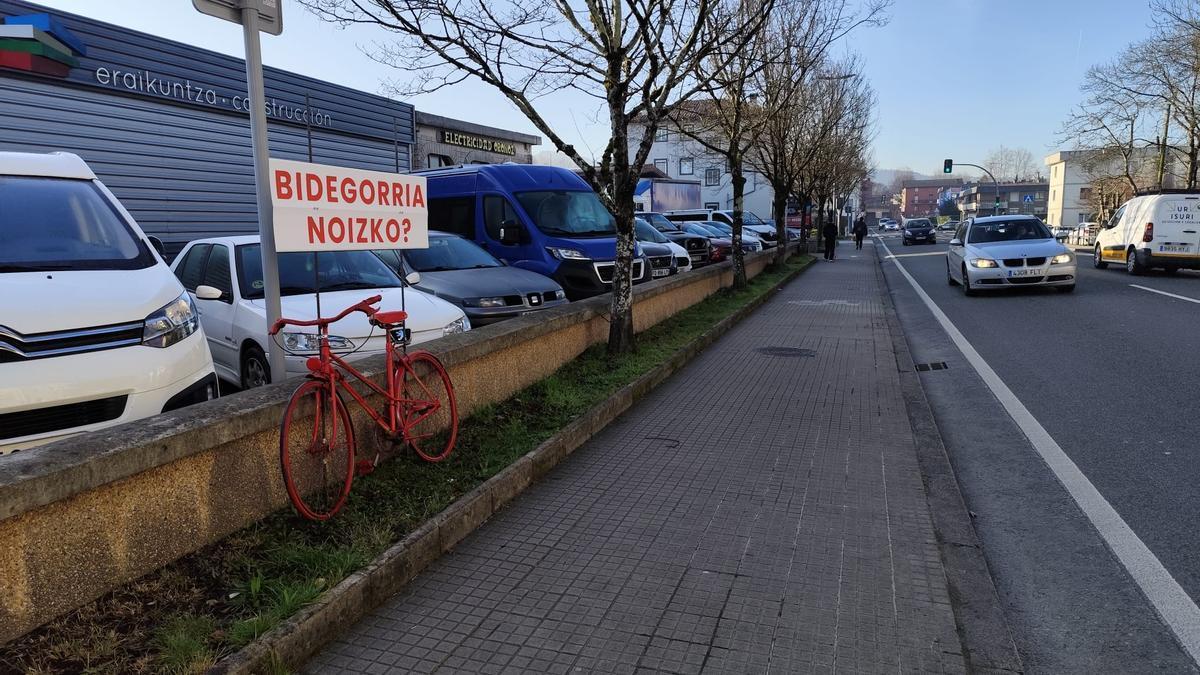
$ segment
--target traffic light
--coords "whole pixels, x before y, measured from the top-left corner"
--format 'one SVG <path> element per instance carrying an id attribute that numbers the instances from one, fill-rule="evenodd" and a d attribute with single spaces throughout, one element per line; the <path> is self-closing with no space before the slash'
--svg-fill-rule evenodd
<path id="1" fill-rule="evenodd" d="M 946 174 L 951 174 L 953 171 L 953 159 L 945 159 L 944 162 L 943 172 Z"/>

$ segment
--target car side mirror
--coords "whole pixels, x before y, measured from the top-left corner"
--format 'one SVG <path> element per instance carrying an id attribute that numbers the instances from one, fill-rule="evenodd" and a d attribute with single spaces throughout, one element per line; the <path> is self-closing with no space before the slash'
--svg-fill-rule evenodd
<path id="1" fill-rule="evenodd" d="M 420 273 L 416 271 L 412 271 L 405 276 L 405 280 L 407 284 L 414 286 L 420 284 L 421 280 Z"/>
<path id="2" fill-rule="evenodd" d="M 963 244 L 961 240 L 957 238 L 953 239 L 949 241 L 949 246 L 962 246 Z"/>
<path id="3" fill-rule="evenodd" d="M 510 220 L 502 223 L 500 228 L 499 239 L 501 244 L 508 246 L 521 244 L 523 232 L 521 224 Z"/>
<path id="4" fill-rule="evenodd" d="M 198 285 L 194 292 L 196 298 L 203 300 L 220 300 L 224 295 L 222 291 L 214 287 L 207 285 Z"/>
<path id="5" fill-rule="evenodd" d="M 156 251 L 159 255 L 161 257 L 165 255 L 165 248 L 161 239 L 153 235 L 149 235 L 147 238 L 150 244 Z"/>

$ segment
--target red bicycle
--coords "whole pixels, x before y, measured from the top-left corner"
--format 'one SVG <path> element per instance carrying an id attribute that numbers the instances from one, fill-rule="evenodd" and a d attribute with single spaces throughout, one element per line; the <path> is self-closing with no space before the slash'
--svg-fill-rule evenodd
<path id="1" fill-rule="evenodd" d="M 391 437 L 407 443 L 424 461 L 437 462 L 447 459 L 455 445 L 458 422 L 456 403 L 450 377 L 441 362 L 428 351 L 407 352 L 410 334 L 404 327 L 405 311 L 380 311 L 373 306 L 382 300 L 379 294 L 349 307 L 335 317 L 304 321 L 281 318 L 268 331 L 274 337 L 285 325 L 317 327 L 320 336 L 318 355 L 307 359 L 308 379 L 295 390 L 282 416 L 280 434 L 280 457 L 284 481 L 290 499 L 301 516 L 323 522 L 337 513 L 348 496 L 355 474 L 364 475 L 374 469 L 380 457 L 356 460 L 356 448 L 351 415 L 340 393 L 347 392 L 374 422 Z M 385 332 L 387 361 L 386 388 L 378 386 L 331 350 L 328 343 L 328 326 L 355 312 L 364 312 L 372 324 Z M 351 376 L 384 400 L 383 409 L 378 411 L 352 384 Z"/>

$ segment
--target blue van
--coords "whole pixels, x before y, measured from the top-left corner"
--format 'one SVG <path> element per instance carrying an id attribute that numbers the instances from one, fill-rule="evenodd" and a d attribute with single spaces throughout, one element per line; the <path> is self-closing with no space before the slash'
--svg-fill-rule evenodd
<path id="1" fill-rule="evenodd" d="M 494 165 L 466 165 L 415 172 L 426 177 L 430 229 L 451 232 L 472 240 L 508 264 L 540 273 L 556 280 L 572 300 L 611 291 L 616 249 L 615 221 L 590 186 L 572 171 L 558 167 L 506 163 Z M 650 279 L 650 269 L 638 246 L 635 250 L 633 276 L 635 284 Z"/>

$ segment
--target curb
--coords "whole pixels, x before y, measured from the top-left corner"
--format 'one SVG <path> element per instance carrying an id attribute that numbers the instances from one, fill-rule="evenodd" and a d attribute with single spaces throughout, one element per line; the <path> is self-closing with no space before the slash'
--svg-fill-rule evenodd
<path id="1" fill-rule="evenodd" d="M 349 626 L 394 595 L 442 554 L 448 551 L 573 452 L 778 292 L 778 290 L 812 267 L 815 258 L 810 258 L 806 265 L 788 275 L 760 297 L 726 317 L 671 355 L 666 361 L 613 393 L 610 397 L 591 408 L 546 441 L 463 496 L 396 543 L 363 568 L 345 578 L 317 600 L 252 643 L 212 666 L 208 673 L 236 675 L 280 672 L 300 665 Z"/>
<path id="2" fill-rule="evenodd" d="M 889 291 L 882 299 L 892 340 L 905 405 L 914 437 L 923 482 L 947 582 L 967 672 L 1023 673 L 1024 669 L 979 541 L 910 351 Z M 891 290 L 882 268 L 881 249 L 876 245 L 877 273 L 885 289 Z"/>

